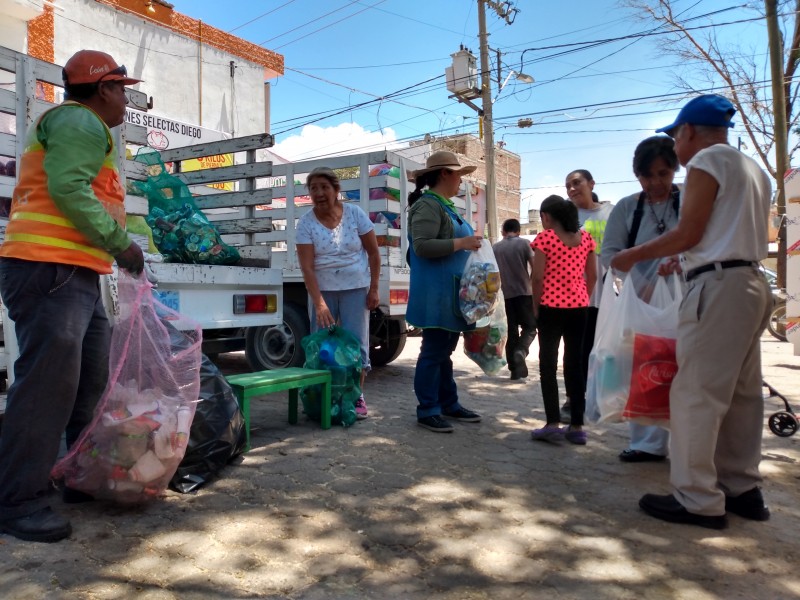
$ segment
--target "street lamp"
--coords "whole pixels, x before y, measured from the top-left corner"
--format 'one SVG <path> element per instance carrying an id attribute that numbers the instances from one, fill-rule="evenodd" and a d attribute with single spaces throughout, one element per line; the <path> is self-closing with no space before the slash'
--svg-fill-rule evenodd
<path id="1" fill-rule="evenodd" d="M 495 103 L 500 94 L 512 76 L 515 76 L 516 80 L 526 84 L 531 84 L 535 82 L 534 77 L 525 73 L 521 73 L 513 70 L 511 70 L 502 83 L 499 87 L 497 94 L 491 102 Z"/>

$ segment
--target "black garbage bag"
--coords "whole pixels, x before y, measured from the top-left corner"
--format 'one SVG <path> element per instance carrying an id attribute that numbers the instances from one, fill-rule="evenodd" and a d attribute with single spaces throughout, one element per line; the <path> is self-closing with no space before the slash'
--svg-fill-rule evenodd
<path id="1" fill-rule="evenodd" d="M 207 356 L 203 355 L 200 370 L 200 397 L 191 427 L 189 440 L 185 455 L 169 485 L 171 489 L 183 493 L 192 492 L 209 481 L 234 458 L 244 451 L 246 444 L 246 435 L 244 417 L 240 409 L 234 392 L 218 368 Z"/>

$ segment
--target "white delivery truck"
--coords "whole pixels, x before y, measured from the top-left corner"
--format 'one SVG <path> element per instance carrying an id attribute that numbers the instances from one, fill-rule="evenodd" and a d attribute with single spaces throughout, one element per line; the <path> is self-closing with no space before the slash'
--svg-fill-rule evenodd
<path id="1" fill-rule="evenodd" d="M 255 239 L 271 245 L 271 266 L 282 269 L 284 280 L 283 322 L 281 326 L 255 331 L 251 335 L 263 335 L 265 339 L 251 346 L 265 352 L 254 361 L 262 368 L 277 368 L 302 365 L 304 358 L 299 342 L 309 332 L 308 309 L 308 296 L 299 266 L 296 249 L 295 226 L 298 218 L 311 209 L 305 182 L 307 174 L 315 168 L 324 166 L 333 169 L 340 178 L 342 200 L 359 205 L 374 223 L 381 261 L 379 285 L 379 307 L 370 313 L 370 358 L 374 368 L 386 365 L 398 357 L 404 347 L 408 331 L 405 318 L 408 301 L 410 270 L 406 261 L 407 243 L 407 197 L 413 186 L 406 178 L 407 170 L 420 169 L 421 165 L 397 152 L 379 151 L 272 165 L 272 179 L 259 183 L 272 186 L 272 204 L 262 209 L 271 216 L 274 229 L 269 234 L 256 234 Z M 465 196 L 452 199 L 462 214 L 474 214 L 468 189 Z"/>
<path id="2" fill-rule="evenodd" d="M 252 347 L 265 339 L 260 332 L 283 322 L 283 274 L 281 268 L 269 268 L 269 247 L 255 244 L 252 236 L 272 230 L 268 213 L 256 212 L 256 205 L 270 203 L 270 190 L 256 190 L 255 182 L 257 178 L 271 175 L 271 164 L 255 162 L 256 150 L 271 146 L 273 141 L 269 133 L 163 151 L 163 160 L 174 163 L 179 171 L 183 160 L 234 153 L 243 157 L 243 164 L 177 174 L 189 186 L 204 186 L 208 183 L 238 181 L 238 190 L 197 197 L 196 203 L 201 209 L 237 207 L 237 218 L 220 220 L 216 225 L 223 234 L 239 234 L 243 240 L 239 249 L 246 266 L 203 265 L 165 263 L 152 265 L 158 280 L 158 291 L 164 302 L 202 325 L 208 346 L 204 349 L 211 354 L 229 349 L 238 343 L 247 345 L 248 356 L 260 356 L 264 350 Z M 61 67 L 0 46 L 0 157 L 5 157 L 4 167 L 13 160 L 19 162 L 27 130 L 43 112 L 54 105 L 56 87 L 61 88 Z M 114 130 L 120 155 L 121 174 L 134 179 L 145 179 L 145 165 L 126 159 L 126 144 L 146 145 L 146 128 L 126 123 Z M 16 179 L 7 174 L 0 174 L 0 203 L 6 217 Z M 3 313 L 6 346 L 0 355 L 6 365 L 13 361 L 15 350 L 10 330 L 12 325 Z M 126 199 L 126 212 L 133 215 L 147 215 L 147 200 L 130 194 Z M 129 104 L 140 110 L 147 110 L 149 102 L 143 93 L 128 89 Z M 0 234 L 4 233 L 5 223 L 0 219 Z"/>

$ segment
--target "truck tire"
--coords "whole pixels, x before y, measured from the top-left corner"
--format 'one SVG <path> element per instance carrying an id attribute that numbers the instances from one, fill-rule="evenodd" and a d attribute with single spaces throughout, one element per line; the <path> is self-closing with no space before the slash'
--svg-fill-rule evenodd
<path id="1" fill-rule="evenodd" d="M 379 345 L 370 346 L 370 361 L 372 367 L 381 367 L 390 363 L 398 357 L 402 352 L 406 343 L 405 322 L 403 319 L 383 319 L 375 321 L 375 332 L 372 326 L 373 322 L 371 320 L 371 339 L 380 339 Z"/>
<path id="2" fill-rule="evenodd" d="M 246 342 L 245 355 L 250 366 L 254 371 L 278 369 L 289 367 L 302 367 L 305 361 L 305 357 L 300 341 L 309 334 L 309 324 L 306 312 L 296 304 L 285 303 L 283 309 L 283 324 L 278 326 L 266 326 L 249 328 L 246 333 Z"/>

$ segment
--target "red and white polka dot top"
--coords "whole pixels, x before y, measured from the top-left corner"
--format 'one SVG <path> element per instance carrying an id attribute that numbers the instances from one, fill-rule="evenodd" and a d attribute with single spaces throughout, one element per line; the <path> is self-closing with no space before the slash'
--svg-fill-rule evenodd
<path id="1" fill-rule="evenodd" d="M 589 232 L 581 230 L 581 241 L 579 245 L 574 247 L 567 247 L 552 229 L 547 229 L 537 235 L 531 245 L 534 251 L 538 250 L 544 253 L 546 258 L 541 305 L 553 308 L 576 308 L 588 306 L 589 300 L 584 275 L 587 257 L 591 254 L 591 259 L 595 260 L 593 252 L 596 245 Z"/>

